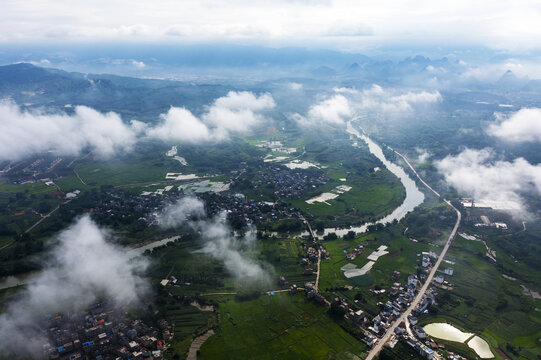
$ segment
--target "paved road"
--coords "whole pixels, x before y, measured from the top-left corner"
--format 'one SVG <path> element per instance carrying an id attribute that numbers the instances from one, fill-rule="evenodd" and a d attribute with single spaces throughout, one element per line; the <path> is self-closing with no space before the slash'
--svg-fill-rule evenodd
<path id="1" fill-rule="evenodd" d="M 433 278 L 437 270 L 444 258 L 452 242 L 455 237 L 461 221 L 461 212 L 453 206 L 448 200 L 444 200 L 448 205 L 456 211 L 457 215 L 457 220 L 452 231 L 449 236 L 443 249 L 435 264 L 429 274 L 425 282 L 422 286 L 417 295 L 406 311 L 388 328 L 385 334 L 375 345 L 371 350 L 365 360 L 371 360 L 378 354 L 386 343 L 394 333 L 394 329 L 402 322 L 407 322 L 407 318 L 418 305 L 421 301 Z M 424 181 L 415 170 L 408 160 L 401 154 L 393 150 L 400 156 L 402 157 L 418 178 L 425 186 L 439 197 L 442 197 Z"/>
<path id="2" fill-rule="evenodd" d="M 43 221 L 47 218 L 49 218 L 53 213 L 59 209 L 60 205 L 56 205 L 58 206 L 55 208 L 50 212 L 44 216 L 39 220 L 27 229 L 24 233 L 28 233 L 29 232 Z"/>
<path id="3" fill-rule="evenodd" d="M 430 190 L 437 196 L 440 197 L 442 196 L 436 191 L 422 179 L 415 169 L 411 164 L 407 158 L 402 154 L 395 150 L 389 146 L 387 146 L 387 147 L 401 157 L 406 163 L 414 173 L 419 180 Z"/>
<path id="4" fill-rule="evenodd" d="M 317 268 L 317 272 L 315 286 L 315 290 L 318 291 L 319 282 L 320 274 L 320 269 L 321 255 L 321 251 L 322 250 L 318 249 L 318 257 Z"/>
<path id="5" fill-rule="evenodd" d="M 315 290 L 318 291 L 319 282 L 320 274 L 321 251 L 319 248 L 318 250 L 318 256 L 317 269 L 315 285 Z M 305 218 L 301 216 L 300 219 L 304 221 L 307 225 L 308 228 L 311 235 L 315 242 L 318 239 L 312 229 L 310 224 L 309 223 Z"/>

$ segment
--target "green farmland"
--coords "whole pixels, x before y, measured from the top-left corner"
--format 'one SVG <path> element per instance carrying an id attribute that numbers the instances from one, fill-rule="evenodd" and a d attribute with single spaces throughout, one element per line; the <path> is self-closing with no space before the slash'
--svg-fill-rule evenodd
<path id="1" fill-rule="evenodd" d="M 216 332 L 201 348 L 200 359 L 238 359 L 242 358 L 277 359 L 347 359 L 364 351 L 365 345 L 346 332 L 327 315 L 327 308 L 306 300 L 303 292 L 292 296 L 287 293 L 280 293 L 273 296 L 264 295 L 258 299 L 244 302 L 228 301 L 220 304 L 218 310 L 219 327 Z"/>

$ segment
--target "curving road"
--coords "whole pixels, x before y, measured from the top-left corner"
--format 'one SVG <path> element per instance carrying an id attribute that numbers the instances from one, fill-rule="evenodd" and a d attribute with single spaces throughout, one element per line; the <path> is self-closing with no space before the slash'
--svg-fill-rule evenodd
<path id="1" fill-rule="evenodd" d="M 371 360 L 378 354 L 386 343 L 394 333 L 394 329 L 402 322 L 406 322 L 408 317 L 421 301 L 433 278 L 437 270 L 444 258 L 455 237 L 461 221 L 461 212 L 453 206 L 450 201 L 443 199 L 447 204 L 457 212 L 457 219 L 453 229 L 448 238 L 442 251 L 435 264 L 432 268 L 425 282 L 417 295 L 406 311 L 388 328 L 385 334 L 373 347 L 366 358 L 366 360 Z M 406 163 L 413 171 L 419 180 L 430 190 L 439 197 L 442 197 L 424 181 L 406 158 L 406 157 L 395 150 L 389 147 L 393 151 L 403 158 Z"/>

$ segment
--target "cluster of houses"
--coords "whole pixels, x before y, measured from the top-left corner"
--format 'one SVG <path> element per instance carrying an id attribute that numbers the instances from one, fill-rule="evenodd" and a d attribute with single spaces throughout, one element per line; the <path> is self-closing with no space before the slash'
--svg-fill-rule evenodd
<path id="1" fill-rule="evenodd" d="M 311 237 L 310 239 L 304 242 L 303 247 L 306 252 L 306 256 L 301 259 L 301 265 L 306 267 L 302 275 L 313 275 L 313 269 L 307 266 L 318 263 L 318 250 L 314 247 L 315 243 Z M 320 255 L 322 259 L 330 259 L 330 253 L 326 250 L 324 246 L 320 244 L 318 244 Z"/>
<path id="2" fill-rule="evenodd" d="M 433 349 L 432 349 L 422 342 L 415 339 L 415 338 L 404 333 L 404 334 L 401 335 L 405 343 L 417 351 L 418 351 L 421 356 L 429 360 L 433 359 L 435 353 Z M 398 327 L 395 329 L 399 329 Z"/>
<path id="3" fill-rule="evenodd" d="M 251 179 L 251 183 L 254 189 L 270 187 L 274 188 L 274 197 L 277 199 L 298 199 L 308 190 L 317 188 L 331 180 L 324 172 L 311 170 L 309 171 L 302 169 L 289 169 L 283 166 L 277 165 L 266 165 L 257 171 L 253 179 Z"/>
<path id="4" fill-rule="evenodd" d="M 169 324 L 164 320 L 158 320 L 158 329 L 148 326 L 140 320 L 129 320 L 126 313 L 104 303 L 92 305 L 87 311 L 78 311 L 46 316 L 43 324 L 47 331 L 48 343 L 43 345 L 43 357 L 50 359 L 85 359 L 90 358 L 99 360 L 112 359 L 133 359 L 137 360 L 150 359 L 161 359 L 164 351 L 167 347 L 166 343 L 172 336 Z"/>
<path id="5" fill-rule="evenodd" d="M 250 200 L 240 194 L 220 193 L 206 193 L 198 195 L 204 201 L 208 213 L 212 215 L 227 209 L 228 217 L 229 220 L 237 220 L 243 223 L 247 223 L 258 224 L 268 222 L 273 222 L 279 219 L 286 218 L 298 218 L 299 214 L 298 210 L 292 208 L 285 203 L 281 202 L 274 203 L 270 202 Z"/>
<path id="6" fill-rule="evenodd" d="M 46 155 L 48 156 L 32 157 L 21 161 L 15 162 L 5 161 L 0 164 L 0 176 L 7 178 L 12 183 L 22 184 L 33 183 L 39 181 L 47 182 L 58 178 L 64 176 L 73 174 L 72 169 L 67 167 L 69 160 L 64 159 L 53 155 Z"/>
<path id="7" fill-rule="evenodd" d="M 422 281 L 417 275 L 412 274 L 408 276 L 406 284 L 402 285 L 398 282 L 394 283 L 389 292 L 391 299 L 382 305 L 382 309 L 379 314 L 374 317 L 368 329 L 371 332 L 365 336 L 365 341 L 369 346 L 373 346 L 377 342 L 377 338 L 383 335 L 395 320 L 399 318 L 403 312 L 407 310 L 413 301 L 417 293 L 418 287 Z M 400 324 L 394 331 L 396 335 L 401 337 L 406 343 L 411 345 L 415 349 L 424 357 L 428 359 L 432 359 L 434 352 L 422 342 L 426 339 L 426 334 L 422 328 L 416 325 L 417 321 L 416 315 L 426 312 L 429 307 L 435 303 L 437 292 L 431 288 L 426 291 L 420 303 L 414 310 L 412 315 L 408 316 L 408 322 L 412 325 L 410 334 L 407 333 L 405 323 Z M 395 271 L 391 277 L 395 280 L 399 279 L 400 273 Z M 423 276 L 425 281 L 427 276 Z"/>
<path id="8" fill-rule="evenodd" d="M 429 271 L 432 266 L 432 262 L 438 258 L 438 254 L 437 254 L 432 250 L 428 251 L 430 252 L 422 252 L 421 254 L 422 256 L 421 265 L 423 269 Z"/>
<path id="9" fill-rule="evenodd" d="M 417 275 L 412 274 L 408 276 L 407 284 L 404 286 L 398 283 L 394 283 L 389 292 L 392 299 L 383 304 L 382 309 L 378 315 L 373 318 L 373 324 L 368 328 L 373 334 L 378 336 L 382 335 L 391 324 L 395 320 L 408 308 L 414 299 L 417 292 L 417 288 L 419 281 Z"/>
<path id="10" fill-rule="evenodd" d="M 305 289 L 307 299 L 312 299 L 318 303 L 321 304 L 329 305 L 329 303 L 324 296 L 315 289 L 315 283 L 313 282 L 306 282 L 304 285 L 304 291 Z"/>
<path id="11" fill-rule="evenodd" d="M 367 244 L 360 244 L 351 252 L 346 252 L 345 256 L 347 260 L 351 261 L 361 254 L 364 249 L 364 246 Z"/>
<path id="12" fill-rule="evenodd" d="M 187 195 L 180 191 L 173 191 L 165 192 L 159 196 L 145 196 L 125 191 L 121 189 L 112 189 L 100 193 L 99 198 L 94 200 L 92 210 L 93 216 L 98 222 L 102 219 L 107 222 L 116 221 L 123 223 L 139 223 L 145 226 L 154 225 L 159 225 L 160 213 L 165 204 L 172 203 Z M 250 223 L 255 224 L 270 221 L 275 221 L 282 218 L 293 218 L 298 217 L 298 211 L 282 203 L 271 203 L 259 201 L 250 201 L 243 196 L 226 193 L 208 193 L 197 194 L 199 198 L 205 202 L 205 206 L 209 215 L 213 215 L 226 209 L 229 221 L 237 220 L 244 224 Z"/>

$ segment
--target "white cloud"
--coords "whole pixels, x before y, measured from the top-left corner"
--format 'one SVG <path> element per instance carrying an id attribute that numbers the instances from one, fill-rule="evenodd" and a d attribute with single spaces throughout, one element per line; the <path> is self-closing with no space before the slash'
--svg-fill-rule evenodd
<path id="1" fill-rule="evenodd" d="M 430 154 L 427 150 L 422 148 L 416 147 L 415 149 L 418 155 L 418 157 L 416 161 L 419 164 L 421 164 L 425 162 L 429 159 L 431 155 Z"/>
<path id="2" fill-rule="evenodd" d="M 502 114 L 496 114 L 496 118 L 499 123 L 495 124 L 491 124 L 487 130 L 488 134 L 498 137 L 505 141 L 514 142 L 537 142 L 541 141 L 541 109 L 537 108 L 524 108 L 506 117 Z"/>
<path id="3" fill-rule="evenodd" d="M 255 231 L 249 231 L 244 237 L 234 237 L 226 221 L 226 211 L 222 212 L 210 219 L 206 219 L 203 201 L 196 198 L 186 197 L 175 203 L 165 207 L 159 219 L 163 228 L 175 228 L 185 224 L 189 226 L 200 234 L 203 245 L 201 252 L 206 253 L 223 262 L 226 268 L 237 281 L 259 286 L 268 284 L 269 275 L 260 262 L 250 256 L 248 252 L 254 249 L 256 240 Z"/>
<path id="4" fill-rule="evenodd" d="M 21 111 L 18 106 L 11 102 L 1 102 L 0 107 L 0 159 L 19 159 L 34 153 L 43 152 L 52 149 L 60 154 L 73 155 L 78 154 L 85 148 L 89 148 L 96 154 L 103 157 L 110 157 L 120 152 L 125 152 L 130 150 L 137 140 L 138 132 L 141 128 L 141 123 L 133 122 L 129 125 L 123 123 L 119 115 L 111 112 L 104 114 L 85 106 L 76 106 L 74 114 L 70 115 L 63 113 L 48 113 L 41 111 Z"/>
<path id="5" fill-rule="evenodd" d="M 257 96 L 250 92 L 243 91 L 239 92 L 231 91 L 224 97 L 218 98 L 208 109 L 207 113 L 201 115 L 205 122 L 215 127 L 221 132 L 245 132 L 264 119 L 263 115 L 259 113 L 275 107 L 275 103 L 271 95 L 267 93 Z"/>
<path id="6" fill-rule="evenodd" d="M 410 91 L 402 94 L 397 93 L 397 91 L 383 89 L 380 85 L 375 84 L 370 88 L 363 90 L 355 105 L 361 110 L 375 112 L 387 116 L 399 116 L 406 115 L 414 111 L 414 108 L 439 102 L 443 99 L 438 91 L 430 92 L 425 91 L 415 92 Z"/>
<path id="7" fill-rule="evenodd" d="M 135 60 L 132 60 L 131 62 L 133 66 L 137 68 L 142 69 L 146 67 L 146 64 L 144 62 Z"/>
<path id="8" fill-rule="evenodd" d="M 369 88 L 361 91 L 354 88 L 338 87 L 333 88 L 334 95 L 311 106 L 305 116 L 295 113 L 288 116 L 300 126 L 314 126 L 322 124 L 343 125 L 351 117 L 360 112 L 365 113 L 367 112 L 387 117 L 405 116 L 413 114 L 417 110 L 421 110 L 428 105 L 439 102 L 443 99 L 438 91 L 432 92 L 425 91 L 400 93 L 395 90 L 387 90 L 376 84 Z"/>
<path id="9" fill-rule="evenodd" d="M 153 128 L 150 128 L 146 131 L 148 136 L 160 139 L 166 141 L 173 141 L 193 143 L 208 141 L 211 137 L 209 128 L 200 120 L 196 117 L 188 110 L 184 108 L 171 107 L 167 113 L 161 115 L 162 123 Z"/>
<path id="10" fill-rule="evenodd" d="M 37 325 L 39 320 L 49 313 L 64 311 L 83 310 L 102 296 L 112 300 L 119 306 L 136 302 L 149 289 L 147 284 L 139 275 L 149 264 L 142 258 L 131 259 L 125 250 L 110 243 L 111 233 L 107 230 L 99 228 L 86 214 L 56 237 L 44 268 L 22 292 L 17 300 L 8 304 L 6 310 L 0 317 L 0 354 L 26 358 L 34 357 L 39 359 L 43 356 L 41 346 L 47 342 Z"/>
<path id="11" fill-rule="evenodd" d="M 173 204 L 170 204 L 164 208 L 160 217 L 160 222 L 161 226 L 168 229 L 177 227 L 192 220 L 191 217 L 200 217 L 206 214 L 203 202 L 196 198 L 191 196 L 182 198 Z"/>
<path id="12" fill-rule="evenodd" d="M 335 87 L 334 86 L 333 91 L 337 93 L 348 94 L 358 94 L 358 90 L 354 88 L 342 87 Z"/>
<path id="13" fill-rule="evenodd" d="M 541 194 L 541 165 L 533 165 L 522 158 L 518 158 L 511 162 L 498 160 L 492 150 L 488 149 L 477 150 L 467 149 L 455 156 L 449 156 L 434 163 L 439 172 L 444 175 L 446 181 L 459 191 L 477 199 L 515 202 L 523 205 L 522 195 L 530 190 Z"/>
<path id="14" fill-rule="evenodd" d="M 113 112 L 102 113 L 85 106 L 76 106 L 72 115 L 59 112 L 52 113 L 41 110 L 24 111 L 11 101 L 0 102 L 0 160 L 17 160 L 33 154 L 52 150 L 61 155 L 77 155 L 84 149 L 88 149 L 98 156 L 106 158 L 130 151 L 142 135 L 167 141 L 198 143 L 210 141 L 220 141 L 228 138 L 231 133 L 245 132 L 265 120 L 263 113 L 276 105 L 270 93 L 257 96 L 250 92 L 229 92 L 227 96 L 216 99 L 200 119 L 184 108 L 171 107 L 167 113 L 160 115 L 161 123 L 153 127 L 139 121 L 133 120 L 128 124 L 124 123 L 119 115 Z"/>
<path id="15" fill-rule="evenodd" d="M 288 84 L 288 87 L 292 90 L 297 91 L 302 89 L 303 85 L 304 84 L 292 82 Z"/>
<path id="16" fill-rule="evenodd" d="M 238 133 L 248 131 L 265 119 L 262 113 L 275 107 L 275 103 L 271 95 L 267 93 L 257 96 L 250 92 L 239 92 L 231 91 L 226 96 L 216 99 L 213 104 L 207 107 L 207 111 L 199 118 L 195 116 L 187 109 L 172 107 L 167 114 L 162 115 L 162 123 L 156 127 L 148 129 L 147 135 L 167 141 L 175 141 L 197 143 L 208 141 L 218 141 L 228 138 L 230 133 Z"/>
<path id="17" fill-rule="evenodd" d="M 337 94 L 310 107 L 305 120 L 310 124 L 326 123 L 336 125 L 345 124 L 346 118 L 352 116 L 352 111 L 348 100 L 344 95 Z"/>
<path id="18" fill-rule="evenodd" d="M 513 4 L 502 0 L 473 2 L 461 0 L 446 3 L 422 0 L 414 3 L 395 0 L 366 1 L 338 0 L 325 2 L 305 1 L 280 1 L 270 2 L 259 0 L 248 1 L 242 0 L 221 1 L 203 0 L 182 1 L 166 0 L 156 3 L 150 12 L 146 2 L 142 0 L 105 2 L 100 1 L 60 0 L 55 2 L 45 1 L 23 2 L 12 1 L 4 2 L 0 19 L 0 41 L 6 42 L 54 40 L 59 41 L 108 41 L 112 42 L 133 41 L 159 41 L 165 43 L 172 41 L 205 41 L 222 42 L 244 40 L 257 44 L 314 45 L 351 49 L 388 45 L 418 44 L 481 45 L 505 49 L 539 49 L 541 14 L 536 0 L 524 0 Z"/>

